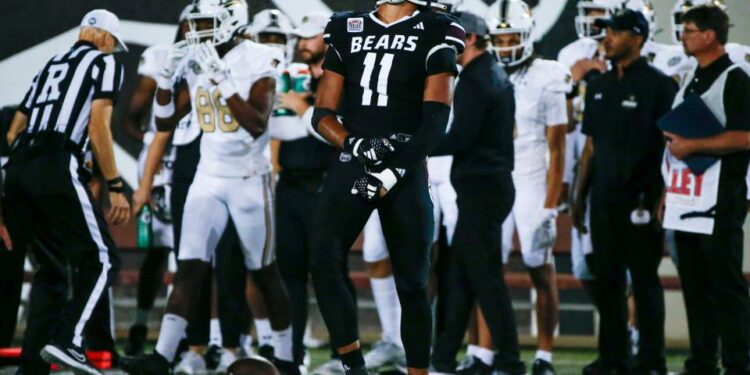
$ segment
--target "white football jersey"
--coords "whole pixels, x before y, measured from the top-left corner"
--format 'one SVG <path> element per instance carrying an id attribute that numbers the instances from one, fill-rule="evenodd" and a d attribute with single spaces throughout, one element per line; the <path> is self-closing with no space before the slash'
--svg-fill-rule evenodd
<path id="1" fill-rule="evenodd" d="M 568 121 L 566 95 L 571 89 L 571 82 L 572 78 L 568 67 L 555 61 L 539 59 L 535 59 L 529 66 L 519 69 L 509 76 L 514 86 L 516 107 L 515 116 L 516 124 L 514 134 L 515 162 L 514 176 L 546 172 L 548 148 L 546 130 L 548 126 L 567 125 Z"/>
<path id="2" fill-rule="evenodd" d="M 589 38 L 580 38 L 569 44 L 560 50 L 557 61 L 571 69 L 574 64 L 580 60 L 586 59 L 590 59 L 598 55 L 599 41 Z"/>
<path id="3" fill-rule="evenodd" d="M 655 60 L 657 56 L 665 50 L 671 47 L 669 45 L 660 43 L 650 40 L 646 41 L 646 42 L 641 50 L 641 56 L 645 57 L 650 64 L 654 65 Z"/>
<path id="4" fill-rule="evenodd" d="M 733 63 L 740 65 L 744 71 L 750 75 L 750 46 L 733 43 L 729 43 L 725 45 L 725 49 Z"/>
<path id="5" fill-rule="evenodd" d="M 204 133 L 201 142 L 201 156 L 198 168 L 199 172 L 218 177 L 246 177 L 269 172 L 271 168 L 270 161 L 264 153 L 269 141 L 268 131 L 256 139 L 239 124 L 231 112 L 225 99 L 221 96 L 217 86 L 213 84 L 205 74 L 201 74 L 198 64 L 188 55 L 189 61 L 183 74 L 189 87 L 192 106 L 192 121 L 198 124 Z M 278 78 L 278 66 L 283 60 L 283 56 L 277 49 L 246 40 L 231 49 L 223 58 L 229 69 L 230 75 L 242 99 L 246 100 L 254 83 L 263 78 Z"/>
<path id="6" fill-rule="evenodd" d="M 696 60 L 686 55 L 684 48 L 680 45 L 670 45 L 665 48 L 654 57 L 653 65 L 660 70 L 666 75 L 671 77 L 677 81 L 681 87 L 688 75 L 694 71 L 697 66 Z"/>

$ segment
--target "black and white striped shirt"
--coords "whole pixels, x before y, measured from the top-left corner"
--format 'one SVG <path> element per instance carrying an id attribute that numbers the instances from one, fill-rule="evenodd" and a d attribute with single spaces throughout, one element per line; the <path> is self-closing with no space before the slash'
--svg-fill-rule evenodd
<path id="1" fill-rule="evenodd" d="M 88 126 L 92 101 L 101 98 L 109 98 L 116 102 L 124 77 L 124 67 L 112 55 L 101 52 L 91 43 L 80 40 L 69 49 L 54 56 L 35 77 L 18 110 L 30 117 L 25 135 L 32 138 L 46 132 L 65 133 L 66 139 L 78 145 L 79 150 L 83 149 L 88 142 Z"/>

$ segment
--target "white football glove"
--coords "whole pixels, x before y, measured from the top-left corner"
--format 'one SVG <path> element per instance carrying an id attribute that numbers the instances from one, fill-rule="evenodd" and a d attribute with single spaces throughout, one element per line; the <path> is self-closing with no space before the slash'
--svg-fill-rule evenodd
<path id="1" fill-rule="evenodd" d="M 227 99 L 237 93 L 237 90 L 230 78 L 229 68 L 219 55 L 211 41 L 208 41 L 199 45 L 196 50 L 196 60 L 200 67 L 203 73 L 208 75 L 209 79 L 216 85 L 217 85 L 222 96 Z"/>
<path id="2" fill-rule="evenodd" d="M 176 76 L 177 70 L 181 61 L 187 54 L 189 50 L 188 45 L 186 41 L 181 41 L 172 45 L 167 53 L 165 61 L 156 78 L 157 85 L 160 89 L 167 90 L 172 90 Z"/>
<path id="3" fill-rule="evenodd" d="M 394 187 L 398 181 L 402 178 L 406 171 L 399 169 L 387 168 L 379 172 L 371 172 L 367 173 L 362 177 L 358 178 L 354 183 L 351 190 L 351 195 L 357 195 L 370 202 L 374 201 L 381 197 L 380 192 L 381 187 L 384 191 L 384 195 Z"/>
<path id="4" fill-rule="evenodd" d="M 544 213 L 541 221 L 533 233 L 532 246 L 533 249 L 544 249 L 549 248 L 555 244 L 556 238 L 556 220 L 558 212 L 556 209 L 543 209 Z"/>

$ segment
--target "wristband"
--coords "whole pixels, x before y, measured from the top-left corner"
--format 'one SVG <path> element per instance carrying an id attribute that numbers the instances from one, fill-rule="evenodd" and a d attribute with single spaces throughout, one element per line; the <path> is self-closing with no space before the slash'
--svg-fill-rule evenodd
<path id="1" fill-rule="evenodd" d="M 238 92 L 234 84 L 231 79 L 227 78 L 218 84 L 218 88 L 223 98 L 228 99 L 238 93 Z"/>
<path id="2" fill-rule="evenodd" d="M 121 177 L 119 176 L 112 179 L 108 180 L 107 181 L 108 190 L 111 192 L 120 193 L 124 192 L 124 183 Z"/>
<path id="3" fill-rule="evenodd" d="M 167 119 L 172 117 L 175 112 L 175 108 L 174 103 L 171 99 L 170 102 L 165 105 L 161 105 L 156 101 L 154 102 L 153 111 L 155 117 L 163 119 Z"/>
<path id="4" fill-rule="evenodd" d="M 173 88 L 173 83 L 172 79 L 162 76 L 164 75 L 158 74 L 155 79 L 158 88 L 164 90 L 171 91 Z"/>

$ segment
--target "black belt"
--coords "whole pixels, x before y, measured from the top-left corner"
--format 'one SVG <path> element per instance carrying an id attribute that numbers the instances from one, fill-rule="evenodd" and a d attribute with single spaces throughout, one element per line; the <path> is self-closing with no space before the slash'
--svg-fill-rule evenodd
<path id="1" fill-rule="evenodd" d="M 79 165 L 83 165 L 84 156 L 80 146 L 76 143 L 70 140 L 65 134 L 56 132 L 43 132 L 35 134 L 22 134 L 14 144 L 10 153 L 11 159 L 15 156 L 24 159 L 32 158 L 39 155 L 49 152 L 62 151 L 69 153 L 78 159 Z"/>
<path id="2" fill-rule="evenodd" d="M 40 148 L 51 149 L 55 148 L 72 152 L 78 154 L 82 153 L 80 145 L 79 145 L 68 138 L 65 134 L 57 132 L 53 132 L 43 132 L 30 135 L 28 134 L 22 134 L 14 148 L 14 149 L 18 149 L 26 147 L 33 148 Z"/>

